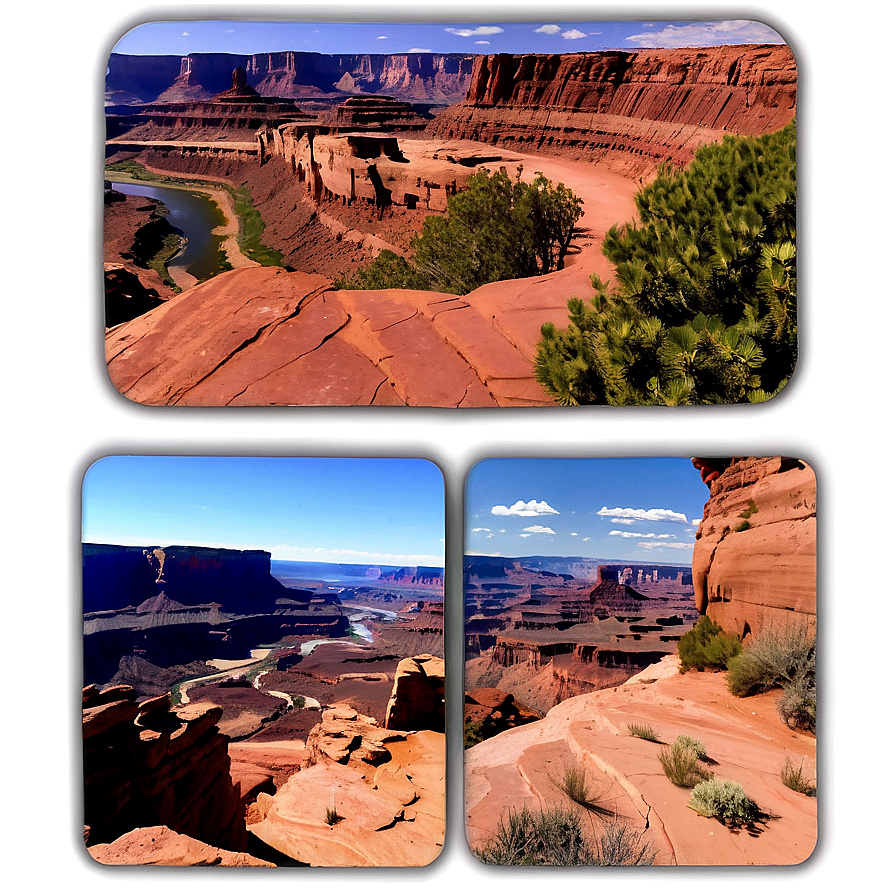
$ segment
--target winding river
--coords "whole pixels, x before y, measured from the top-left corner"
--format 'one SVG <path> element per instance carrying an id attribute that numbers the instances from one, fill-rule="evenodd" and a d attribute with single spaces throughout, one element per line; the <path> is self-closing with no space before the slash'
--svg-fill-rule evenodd
<path id="1" fill-rule="evenodd" d="M 128 195 L 144 196 L 161 201 L 169 209 L 168 222 L 186 237 L 186 246 L 168 263 L 186 270 L 189 275 L 197 280 L 204 280 L 221 272 L 220 257 L 225 236 L 213 234 L 214 230 L 225 223 L 225 218 L 217 204 L 207 195 L 183 189 L 168 187 L 164 185 L 111 180 L 113 189 Z"/>

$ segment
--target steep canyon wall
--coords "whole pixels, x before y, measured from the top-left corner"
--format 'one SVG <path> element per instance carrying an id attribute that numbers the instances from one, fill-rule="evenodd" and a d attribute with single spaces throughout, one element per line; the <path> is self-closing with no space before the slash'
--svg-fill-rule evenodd
<path id="1" fill-rule="evenodd" d="M 466 99 L 444 112 L 428 127 L 431 135 L 472 139 L 508 149 L 602 161 L 625 175 L 642 177 L 653 173 L 660 163 L 686 164 L 700 145 L 719 141 L 725 133 L 756 135 L 780 129 L 792 119 L 796 109 L 796 62 L 787 45 L 756 45 L 677 50 L 652 50 L 551 55 L 499 55 L 477 57 Z"/>
<path id="2" fill-rule="evenodd" d="M 816 483 L 814 471 L 801 460 L 780 457 L 752 458 L 723 459 L 709 484 L 710 494 L 698 532 L 693 555 L 693 572 L 697 609 L 727 630 L 742 635 L 768 627 L 804 622 L 812 628 L 816 625 L 817 544 L 816 539 Z"/>

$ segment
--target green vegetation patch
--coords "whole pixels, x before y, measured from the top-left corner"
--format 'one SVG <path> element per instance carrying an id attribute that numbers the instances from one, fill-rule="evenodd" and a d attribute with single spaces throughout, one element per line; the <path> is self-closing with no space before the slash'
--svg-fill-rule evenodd
<path id="1" fill-rule="evenodd" d="M 184 242 L 182 237 L 176 233 L 170 233 L 165 236 L 162 248 L 152 258 L 147 261 L 147 267 L 156 272 L 166 284 L 176 292 L 181 292 L 179 288 L 168 271 L 168 264 L 175 255 L 182 249 Z"/>
<path id="2" fill-rule="evenodd" d="M 411 258 L 404 258 L 386 250 L 353 277 L 338 284 L 342 288 L 374 289 L 391 288 L 424 289 L 463 295 L 489 282 L 542 275 L 560 268 L 569 249 L 576 223 L 583 213 L 583 201 L 561 183 L 555 185 L 539 171 L 530 184 L 521 180 L 521 165 L 514 180 L 503 167 L 498 172 L 478 171 L 470 178 L 465 189 L 448 200 L 446 215 L 427 216 L 421 234 L 411 241 Z"/>
<path id="3" fill-rule="evenodd" d="M 535 377 L 559 404 L 664 405 L 762 402 L 777 394 L 791 376 L 797 357 L 796 286 L 796 126 L 792 123 L 780 131 L 757 138 L 726 136 L 721 143 L 701 147 L 691 164 L 680 171 L 667 167 L 635 197 L 639 221 L 609 229 L 602 250 L 616 268 L 617 285 L 613 288 L 593 275 L 594 296 L 588 303 L 575 296 L 569 302 L 569 328 L 560 331 L 553 323 L 544 323 L 535 364 Z"/>
<path id="4" fill-rule="evenodd" d="M 683 673 L 691 669 L 702 671 L 709 669 L 727 669 L 731 660 L 742 651 L 740 636 L 726 632 L 706 615 L 699 617 L 693 629 L 682 636 L 678 643 L 678 650 L 680 661 L 680 671 Z"/>

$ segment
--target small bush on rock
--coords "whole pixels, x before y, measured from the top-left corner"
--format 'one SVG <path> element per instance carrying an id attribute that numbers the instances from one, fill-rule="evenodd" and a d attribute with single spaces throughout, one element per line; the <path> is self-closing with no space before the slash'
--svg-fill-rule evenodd
<path id="1" fill-rule="evenodd" d="M 682 737 L 677 738 L 671 746 L 663 748 L 658 755 L 659 760 L 668 779 L 677 786 L 687 788 L 693 787 L 700 782 L 712 778 L 712 773 L 700 765 L 700 757 L 694 746 L 689 743 L 690 738 Z M 698 742 L 694 742 L 699 746 L 705 758 L 705 749 Z"/>
<path id="2" fill-rule="evenodd" d="M 695 785 L 688 806 L 703 816 L 717 818 L 724 824 L 732 827 L 751 823 L 761 818 L 761 813 L 755 802 L 748 798 L 740 785 L 732 781 L 724 779 L 713 778 Z"/>
<path id="3" fill-rule="evenodd" d="M 702 671 L 706 669 L 726 669 L 731 659 L 741 652 L 741 641 L 739 636 L 725 632 L 707 616 L 701 616 L 691 631 L 683 635 L 678 644 L 678 649 L 680 660 L 680 671 L 685 672 L 691 669 Z"/>
<path id="4" fill-rule="evenodd" d="M 661 743 L 660 737 L 650 724 L 632 723 L 628 724 L 629 735 L 655 743 Z"/>
<path id="5" fill-rule="evenodd" d="M 785 786 L 792 790 L 812 797 L 816 796 L 816 786 L 810 783 L 809 779 L 803 775 L 803 762 L 797 768 L 788 755 L 785 760 L 780 773 L 781 779 Z"/>

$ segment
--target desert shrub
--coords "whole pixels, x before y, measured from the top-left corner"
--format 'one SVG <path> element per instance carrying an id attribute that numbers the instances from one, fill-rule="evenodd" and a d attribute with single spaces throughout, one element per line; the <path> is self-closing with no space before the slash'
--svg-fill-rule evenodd
<path id="1" fill-rule="evenodd" d="M 381 252 L 377 259 L 342 285 L 357 288 L 415 288 L 465 294 L 486 283 L 502 280 L 541 275 L 561 268 L 574 234 L 576 221 L 582 216 L 582 200 L 561 183 L 555 185 L 539 171 L 529 184 L 521 180 L 521 166 L 514 180 L 503 167 L 498 172 L 478 171 L 470 178 L 465 189 L 449 199 L 446 214 L 427 216 L 422 232 L 411 241 L 412 254 L 405 260 L 388 251 Z"/>
<path id="2" fill-rule="evenodd" d="M 525 806 L 519 809 L 510 808 L 503 814 L 494 833 L 482 846 L 473 848 L 474 855 L 483 863 L 498 865 L 540 865 L 563 866 L 588 865 L 653 865 L 657 853 L 641 832 L 616 819 L 606 824 L 599 835 L 593 832 L 589 835 L 583 827 L 581 814 L 576 810 L 557 808 L 543 808 L 532 810 Z"/>
<path id="3" fill-rule="evenodd" d="M 637 866 L 654 865 L 658 852 L 645 837 L 643 832 L 615 818 L 614 820 L 605 824 L 598 841 L 599 865 L 606 866 Z"/>
<path id="4" fill-rule="evenodd" d="M 556 808 L 544 808 L 532 810 L 525 806 L 519 809 L 509 808 L 502 816 L 495 832 L 483 846 L 472 850 L 483 863 L 501 865 L 547 865 L 560 866 L 596 864 L 596 852 L 583 831 L 579 814 L 575 811 Z"/>
<path id="5" fill-rule="evenodd" d="M 534 376 L 560 404 L 661 405 L 762 402 L 779 392 L 793 371 L 797 356 L 796 171 L 796 126 L 792 123 L 778 132 L 757 137 L 726 137 L 721 143 L 703 146 L 685 169 L 664 168 L 635 198 L 639 221 L 612 227 L 603 241 L 603 253 L 615 267 L 615 286 L 596 280 L 592 300 L 569 299 L 569 325 L 564 331 L 551 322 L 542 325 Z"/>
<path id="6" fill-rule="evenodd" d="M 675 743 L 680 744 L 693 750 L 699 760 L 702 761 L 706 760 L 707 756 L 707 752 L 705 746 L 699 741 L 686 735 L 679 735 L 676 739 Z"/>
<path id="7" fill-rule="evenodd" d="M 488 738 L 489 735 L 481 722 L 475 722 L 471 721 L 464 724 L 464 750 L 475 746 Z"/>
<path id="8" fill-rule="evenodd" d="M 803 773 L 803 763 L 801 762 L 798 768 L 795 766 L 789 756 L 786 756 L 780 774 L 781 779 L 785 786 L 794 791 L 810 796 L 816 796 L 816 788 Z"/>
<path id="9" fill-rule="evenodd" d="M 658 734 L 649 724 L 633 723 L 628 723 L 629 735 L 636 737 L 655 743 L 660 743 L 662 742 Z"/>
<path id="10" fill-rule="evenodd" d="M 689 806 L 703 816 L 717 818 L 726 825 L 733 826 L 748 824 L 761 818 L 761 813 L 755 802 L 748 798 L 740 785 L 727 779 L 711 778 L 697 784 L 693 789 Z"/>
<path id="11" fill-rule="evenodd" d="M 573 761 L 565 763 L 559 777 L 548 776 L 551 783 L 575 803 L 587 809 L 603 814 L 609 814 L 600 804 L 600 795 L 590 789 L 586 768 L 582 762 Z"/>
<path id="12" fill-rule="evenodd" d="M 335 807 L 335 806 L 326 808 L 325 818 L 326 824 L 332 827 L 341 820 Z"/>
<path id="13" fill-rule="evenodd" d="M 701 616 L 691 631 L 684 634 L 678 644 L 678 652 L 681 663 L 680 671 L 685 672 L 691 669 L 702 671 L 706 669 L 725 669 L 733 657 L 741 652 L 741 640 L 739 636 L 726 632 L 707 616 Z"/>
<path id="14" fill-rule="evenodd" d="M 778 701 L 777 708 L 782 719 L 789 728 L 807 730 L 815 734 L 816 727 L 816 689 L 813 677 L 811 681 L 807 678 L 792 682 L 784 686 L 782 698 Z"/>
<path id="15" fill-rule="evenodd" d="M 659 760 L 668 779 L 677 786 L 687 788 L 693 787 L 700 782 L 712 777 L 711 772 L 700 765 L 700 758 L 697 751 L 685 737 L 680 737 L 669 747 L 664 747 L 658 755 Z M 705 750 L 698 744 L 702 751 L 705 758 Z"/>
<path id="16" fill-rule="evenodd" d="M 734 529 L 735 532 L 741 532 L 751 528 L 751 523 L 745 519 L 736 525 Z"/>
<path id="17" fill-rule="evenodd" d="M 784 689 L 784 694 L 779 704 L 779 712 L 788 726 L 815 730 L 816 700 L 815 674 L 816 660 L 816 635 L 805 622 L 792 625 L 766 629 L 755 636 L 743 652 L 729 662 L 727 678 L 729 689 L 735 696 L 746 697 L 778 688 Z"/>

